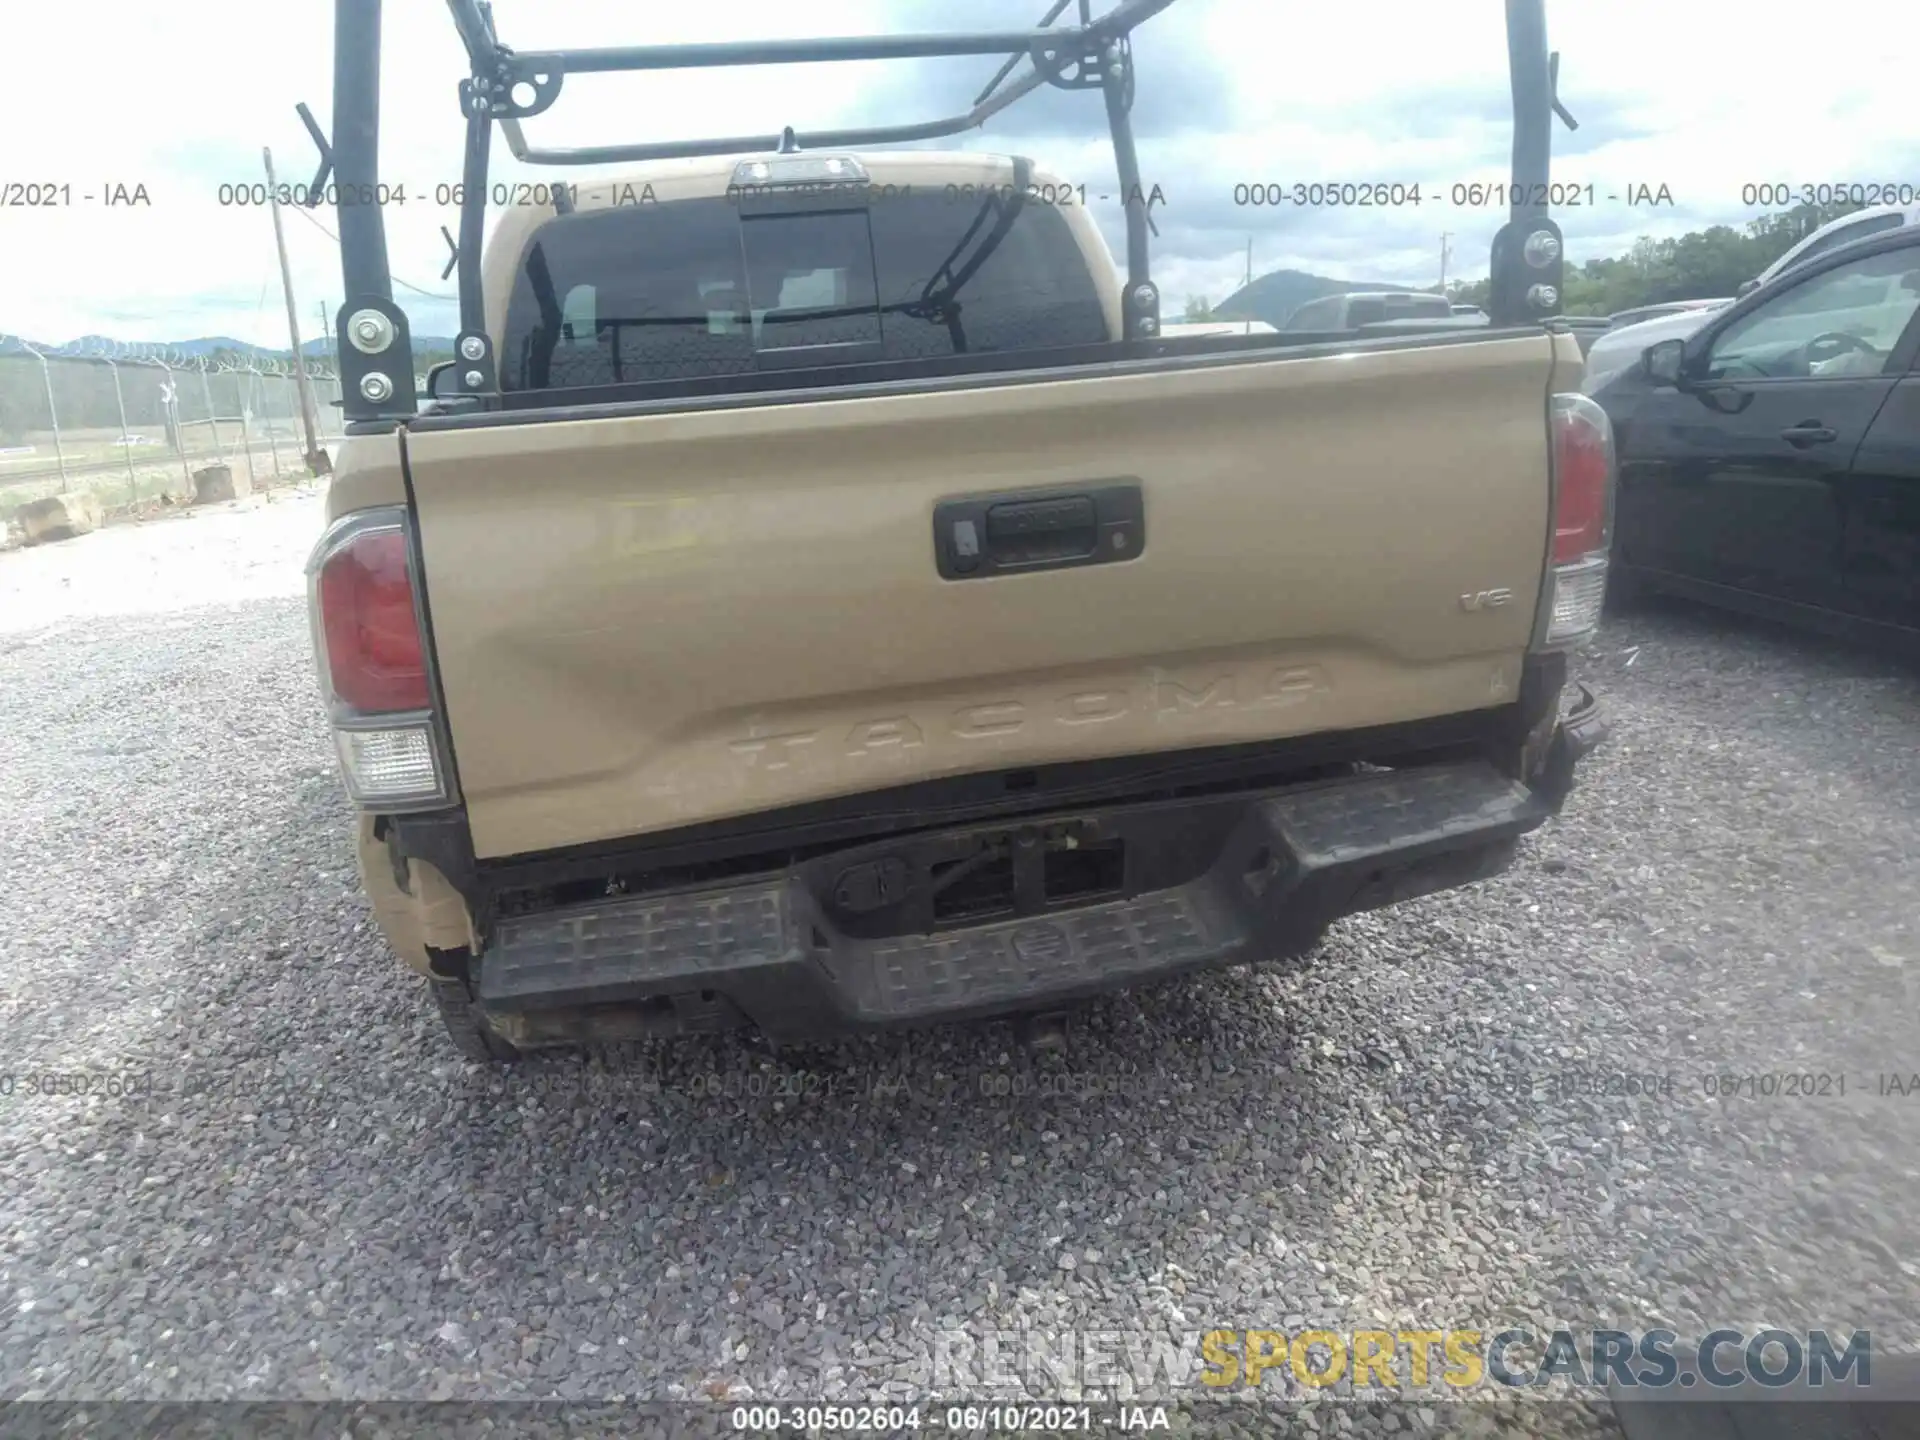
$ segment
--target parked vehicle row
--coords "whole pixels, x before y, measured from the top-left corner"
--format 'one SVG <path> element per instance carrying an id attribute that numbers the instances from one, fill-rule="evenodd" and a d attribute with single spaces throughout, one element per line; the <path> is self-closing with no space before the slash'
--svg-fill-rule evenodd
<path id="1" fill-rule="evenodd" d="M 1260 335 L 1276 333 L 1273 326 L 1265 322 L 1252 320 L 1215 320 L 1211 321 L 1187 321 L 1166 323 L 1161 328 L 1161 334 L 1169 339 L 1229 335 Z"/>
<path id="2" fill-rule="evenodd" d="M 1717 309 L 1731 303 L 1734 297 L 1680 300 L 1639 306 L 1607 316 L 1607 330 L 1613 331 L 1639 324 L 1645 321 L 1671 315 L 1685 315 Z"/>
<path id="3" fill-rule="evenodd" d="M 1784 253 L 1756 277 L 1745 282 L 1739 287 L 1736 298 L 1740 298 L 1825 255 L 1860 240 L 1920 223 L 1920 204 L 1906 206 L 1888 205 L 1869 207 L 1842 216 L 1816 229 Z"/>
<path id="4" fill-rule="evenodd" d="M 1920 223 L 1920 206 L 1878 206 L 1847 214 L 1809 233 L 1759 274 L 1743 283 L 1734 297 L 1678 301 L 1621 312 L 1612 317 L 1607 333 L 1595 340 L 1587 352 L 1588 386 L 1601 383 L 1616 372 L 1636 363 L 1646 348 L 1659 341 L 1690 336 L 1713 315 L 1734 302 L 1855 241 Z"/>
<path id="5" fill-rule="evenodd" d="M 1449 320 L 1463 313 L 1443 295 L 1429 292 L 1356 291 L 1321 297 L 1297 307 L 1288 317 L 1283 328 L 1287 332 L 1357 330 L 1372 324 L 1405 320 Z M 1484 324 L 1485 314 L 1470 306 L 1464 318 L 1478 314 Z"/>
<path id="6" fill-rule="evenodd" d="M 1828 630 L 1857 633 L 1920 652 L 1920 239 L 1920 227 L 1902 224 L 1801 259 L 1726 308 L 1699 317 L 1688 336 L 1657 335 L 1632 364 L 1588 376 L 1584 386 L 1612 420 L 1620 466 L 1614 586 L 1665 591 Z M 1664 323 L 1657 320 L 1619 333 L 1643 334 Z"/>

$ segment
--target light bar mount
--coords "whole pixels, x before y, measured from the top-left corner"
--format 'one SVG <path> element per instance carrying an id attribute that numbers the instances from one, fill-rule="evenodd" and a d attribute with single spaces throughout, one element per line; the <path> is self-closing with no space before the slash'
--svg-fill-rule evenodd
<path id="1" fill-rule="evenodd" d="M 1564 312 L 1564 236 L 1550 214 L 1551 142 L 1555 117 L 1574 130 L 1578 125 L 1558 97 L 1559 54 L 1548 50 L 1543 0 L 1505 0 L 1513 115 L 1509 221 L 1498 231 L 1491 246 L 1488 315 L 1493 325 L 1518 325 L 1554 319 Z"/>

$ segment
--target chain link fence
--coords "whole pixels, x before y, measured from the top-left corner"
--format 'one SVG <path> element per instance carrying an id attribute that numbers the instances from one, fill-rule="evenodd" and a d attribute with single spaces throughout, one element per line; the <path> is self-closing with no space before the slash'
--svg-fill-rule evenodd
<path id="1" fill-rule="evenodd" d="M 92 492 L 102 514 L 109 516 L 192 500 L 195 471 L 224 463 L 253 490 L 310 477 L 297 383 L 290 358 L 189 355 L 160 347 L 120 344 L 76 345 L 50 349 L 0 334 L 0 526 L 23 504 L 52 495 Z M 342 436 L 337 370 L 327 362 L 306 363 L 316 408 L 316 444 L 324 447 Z"/>

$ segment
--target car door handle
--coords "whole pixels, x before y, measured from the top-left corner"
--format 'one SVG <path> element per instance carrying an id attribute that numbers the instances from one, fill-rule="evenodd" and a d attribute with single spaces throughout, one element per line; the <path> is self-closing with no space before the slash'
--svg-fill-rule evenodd
<path id="1" fill-rule="evenodd" d="M 1798 447 L 1831 442 L 1837 439 L 1837 430 L 1815 422 L 1804 422 L 1781 429 L 1780 437 L 1789 444 Z"/>

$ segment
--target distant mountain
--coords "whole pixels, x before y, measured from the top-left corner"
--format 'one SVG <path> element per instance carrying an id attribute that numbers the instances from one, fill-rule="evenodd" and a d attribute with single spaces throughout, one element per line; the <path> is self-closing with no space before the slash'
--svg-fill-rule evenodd
<path id="1" fill-rule="evenodd" d="M 1263 321 L 1279 329 L 1298 306 L 1325 296 L 1350 292 L 1383 290 L 1403 291 L 1429 288 L 1400 282 L 1344 281 L 1283 268 L 1260 276 L 1212 308 L 1216 318 Z"/>
<path id="2" fill-rule="evenodd" d="M 170 347 L 194 356 L 207 355 L 223 350 L 244 353 L 251 349 L 247 342 L 224 336 L 215 336 L 176 342 Z M 261 353 L 290 355 L 290 349 L 285 351 L 266 351 Z"/>
<path id="3" fill-rule="evenodd" d="M 95 352 L 104 351 L 111 353 L 115 343 L 111 338 L 95 334 L 90 334 L 67 342 L 59 347 L 50 347 L 41 342 L 35 342 L 41 349 L 56 348 L 64 350 Z"/>

